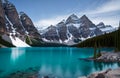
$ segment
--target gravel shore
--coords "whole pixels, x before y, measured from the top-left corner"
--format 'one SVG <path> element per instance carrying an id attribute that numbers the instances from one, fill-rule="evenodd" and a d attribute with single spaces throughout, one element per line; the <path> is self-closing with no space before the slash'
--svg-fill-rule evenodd
<path id="1" fill-rule="evenodd" d="M 120 52 L 115 52 L 117 53 L 113 52 L 102 52 L 102 56 L 100 56 L 100 57 L 96 59 L 96 61 L 103 62 L 120 62 Z"/>
<path id="2" fill-rule="evenodd" d="M 114 70 L 110 69 L 106 70 L 107 71 L 96 72 L 91 74 L 87 77 L 85 78 L 120 78 L 120 68 L 116 68 L 118 69 L 112 69 Z"/>

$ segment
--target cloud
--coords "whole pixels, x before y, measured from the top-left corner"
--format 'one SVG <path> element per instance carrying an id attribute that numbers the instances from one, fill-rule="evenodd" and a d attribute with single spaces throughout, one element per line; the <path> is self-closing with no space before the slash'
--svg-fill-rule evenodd
<path id="1" fill-rule="evenodd" d="M 59 22 L 63 20 L 63 19 L 68 17 L 68 15 L 60 15 L 62 16 L 58 16 L 46 19 L 43 19 L 36 22 L 34 22 L 35 26 L 37 27 L 41 26 L 45 28 L 51 25 L 55 25 Z"/>
<path id="2" fill-rule="evenodd" d="M 120 19 L 120 15 L 116 13 L 120 13 L 120 0 L 110 0 L 109 2 L 105 3 L 101 6 L 97 7 L 96 9 L 84 12 L 85 13 L 89 15 L 90 17 L 91 15 L 91 21 L 92 19 L 93 23 L 98 24 L 99 22 L 103 22 L 108 25 L 113 25 L 111 26 L 117 27 Z"/>
<path id="3" fill-rule="evenodd" d="M 88 14 L 92 14 L 105 13 L 109 12 L 120 11 L 120 0 L 111 0 L 108 2 L 101 5 L 103 6 L 100 6 L 93 10 L 88 11 L 90 12 L 87 11 Z"/>
<path id="4" fill-rule="evenodd" d="M 110 0 L 106 3 L 101 4 L 101 6 L 97 6 L 94 10 L 89 10 L 76 13 L 76 14 L 80 16 L 84 14 L 88 15 L 90 18 L 92 22 L 93 20 L 93 23 L 98 24 L 100 22 L 104 22 L 104 23 L 109 25 L 109 24 L 113 26 L 118 26 L 118 23 L 120 19 L 120 16 L 114 12 L 119 12 L 120 12 L 120 0 Z M 66 18 L 71 14 L 66 14 L 68 15 L 61 15 L 54 17 L 46 19 L 42 19 L 36 22 L 34 22 L 35 26 L 40 27 L 38 26 L 46 27 L 52 25 L 54 25 Z M 108 15 L 113 12 L 115 13 L 113 15 L 113 16 Z"/>
<path id="5" fill-rule="evenodd" d="M 98 24 L 99 22 L 103 22 L 107 25 L 111 25 L 115 27 L 117 27 L 119 23 L 120 17 L 119 12 L 120 14 L 120 0 L 109 0 L 109 2 L 105 3 L 100 6 L 97 7 L 93 10 L 88 10 L 81 13 L 83 14 L 87 14 L 93 22 L 93 23 Z M 80 15 L 82 14 L 80 13 L 79 13 Z"/>
<path id="6" fill-rule="evenodd" d="M 99 17 L 97 18 L 93 18 L 91 19 L 94 24 L 99 24 L 97 23 L 103 22 L 107 25 L 111 25 L 115 27 L 117 27 L 119 24 L 119 20 L 118 22 L 119 19 L 114 17 L 113 16 L 111 20 L 111 17 L 106 17 L 108 18 L 104 17 Z"/>

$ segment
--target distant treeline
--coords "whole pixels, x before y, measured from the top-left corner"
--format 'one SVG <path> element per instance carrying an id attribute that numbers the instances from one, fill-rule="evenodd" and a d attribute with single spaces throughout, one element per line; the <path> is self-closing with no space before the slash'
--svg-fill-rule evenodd
<path id="1" fill-rule="evenodd" d="M 118 30 L 111 33 L 106 33 L 103 35 L 102 35 L 88 39 L 74 46 L 81 47 L 94 47 L 95 44 L 100 45 L 102 47 L 117 47 L 115 48 L 119 49 L 120 52 L 120 29 L 118 29 Z"/>

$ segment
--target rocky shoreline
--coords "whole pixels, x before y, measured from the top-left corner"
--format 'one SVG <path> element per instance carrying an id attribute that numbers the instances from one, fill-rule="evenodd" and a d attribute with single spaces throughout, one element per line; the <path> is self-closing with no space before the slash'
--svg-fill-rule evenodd
<path id="1" fill-rule="evenodd" d="M 106 71 L 96 72 L 91 74 L 87 77 L 85 78 L 120 78 L 120 68 L 115 69 L 111 70 L 113 69 L 107 69 Z"/>
<path id="2" fill-rule="evenodd" d="M 79 60 L 91 61 L 102 62 L 107 63 L 105 62 L 109 63 L 107 62 L 113 63 L 117 63 L 115 62 L 120 63 L 120 52 L 101 52 L 101 56 L 97 58 L 96 59 L 92 57 L 88 58 L 79 58 Z M 97 72 L 93 73 L 88 76 L 82 76 L 78 78 L 120 78 L 120 68 L 116 68 L 118 69 L 115 69 L 111 70 L 113 69 L 108 69 L 104 71 Z"/>
<path id="3" fill-rule="evenodd" d="M 7 76 L 1 78 L 61 78 L 59 77 L 58 77 L 53 74 L 44 75 L 43 77 L 43 75 L 39 73 L 39 67 L 31 67 L 25 70 L 21 71 L 19 71 L 19 70 L 15 72 L 11 73 Z M 117 69 L 108 69 L 103 71 L 97 72 L 95 72 L 87 76 L 81 76 L 76 78 L 120 78 L 120 68 L 115 68 Z"/>
<path id="4" fill-rule="evenodd" d="M 112 63 L 116 62 L 120 62 L 120 52 L 101 52 L 101 56 L 97 58 L 96 59 L 92 57 L 88 58 L 79 58 L 79 60 L 91 61 L 102 62 L 112 62 Z"/>
<path id="5" fill-rule="evenodd" d="M 118 69 L 108 69 L 104 71 L 96 72 L 93 73 L 87 76 L 82 76 L 77 78 L 120 78 L 120 68 L 116 68 Z"/>
<path id="6" fill-rule="evenodd" d="M 95 61 L 102 62 L 120 62 L 120 52 L 102 52 L 102 55 L 99 57 L 95 59 Z"/>

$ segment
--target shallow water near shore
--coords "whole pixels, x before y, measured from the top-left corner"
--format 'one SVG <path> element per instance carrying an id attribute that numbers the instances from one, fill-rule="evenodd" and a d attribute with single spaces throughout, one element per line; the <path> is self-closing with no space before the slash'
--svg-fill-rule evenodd
<path id="1" fill-rule="evenodd" d="M 113 68 L 112 69 L 116 68 L 120 66 L 120 64 L 116 63 L 102 63 L 91 61 L 79 60 L 79 58 L 87 58 L 92 56 L 94 51 L 93 48 L 79 48 L 61 47 L 35 47 L 31 48 L 0 48 L 0 77 L 6 76 L 14 72 L 22 71 L 26 72 L 25 71 L 29 69 L 34 69 L 42 76 L 53 75 L 58 78 L 78 78 L 80 76 L 86 76 L 93 72 L 98 71 L 105 70 L 109 68 Z M 102 51 L 113 51 L 113 48 L 103 48 Z"/>

